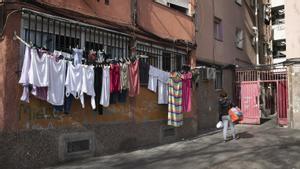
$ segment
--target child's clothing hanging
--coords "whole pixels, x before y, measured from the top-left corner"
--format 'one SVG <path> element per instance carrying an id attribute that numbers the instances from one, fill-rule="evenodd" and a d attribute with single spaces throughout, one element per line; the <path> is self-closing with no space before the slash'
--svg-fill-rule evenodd
<path id="1" fill-rule="evenodd" d="M 129 63 L 127 62 L 125 63 L 121 63 L 120 66 L 120 70 L 121 68 L 120 73 L 120 82 L 121 90 L 127 90 L 129 88 L 128 85 L 129 87 L 128 82 L 129 84 L 128 79 L 128 67 Z"/>
<path id="2" fill-rule="evenodd" d="M 74 63 L 75 67 L 77 64 L 81 64 L 83 55 L 83 50 L 81 49 L 73 48 L 73 53 Z"/>
<path id="3" fill-rule="evenodd" d="M 168 82 L 169 101 L 168 106 L 168 125 L 175 126 L 173 127 L 178 127 L 183 125 L 182 103 L 182 85 L 181 74 L 176 72 L 172 73 L 171 72 Z"/>

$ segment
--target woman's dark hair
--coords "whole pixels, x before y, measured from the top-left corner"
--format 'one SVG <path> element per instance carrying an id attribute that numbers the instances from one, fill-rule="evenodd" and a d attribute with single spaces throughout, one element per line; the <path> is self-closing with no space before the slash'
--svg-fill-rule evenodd
<path id="1" fill-rule="evenodd" d="M 220 96 L 220 97 L 224 98 L 227 97 L 227 93 L 225 91 L 221 91 Z"/>

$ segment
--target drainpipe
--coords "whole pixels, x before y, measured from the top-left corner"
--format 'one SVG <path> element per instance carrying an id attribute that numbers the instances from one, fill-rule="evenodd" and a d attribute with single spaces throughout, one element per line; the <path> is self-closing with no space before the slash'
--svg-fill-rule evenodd
<path id="1" fill-rule="evenodd" d="M 255 20 L 256 32 L 255 37 L 256 35 L 255 39 L 256 45 L 256 60 L 258 66 L 259 64 L 259 48 L 258 44 L 259 46 L 258 40 L 259 36 L 258 21 L 258 0 L 255 0 Z"/>

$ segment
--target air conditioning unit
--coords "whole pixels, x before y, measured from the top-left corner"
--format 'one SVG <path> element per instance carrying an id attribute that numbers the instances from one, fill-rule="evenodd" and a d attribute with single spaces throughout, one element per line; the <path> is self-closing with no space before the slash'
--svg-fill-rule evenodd
<path id="1" fill-rule="evenodd" d="M 212 80 L 216 79 L 216 69 L 214 68 L 207 68 L 206 73 L 206 79 L 208 80 Z"/>

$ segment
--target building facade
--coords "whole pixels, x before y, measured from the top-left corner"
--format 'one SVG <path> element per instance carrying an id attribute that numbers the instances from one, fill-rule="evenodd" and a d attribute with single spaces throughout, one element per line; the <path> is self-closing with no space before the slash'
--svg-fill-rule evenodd
<path id="1" fill-rule="evenodd" d="M 1 145 L 0 168 L 38 168 L 56 164 L 60 161 L 64 161 L 76 158 L 107 154 L 134 149 L 143 146 L 156 145 L 195 135 L 197 131 L 197 124 L 196 115 L 192 112 L 184 114 L 184 126 L 179 128 L 167 127 L 167 105 L 157 105 L 157 94 L 149 91 L 145 83 L 141 82 L 140 94 L 136 97 L 127 99 L 126 103 L 117 103 L 95 112 L 88 106 L 82 110 L 79 101 L 73 100 L 70 116 L 62 113 L 54 113 L 52 105 L 31 96 L 29 104 L 19 101 L 22 93 L 22 87 L 18 83 L 20 76 L 25 46 L 14 35 L 18 35 L 25 41 L 39 47 L 45 47 L 51 52 L 55 50 L 68 52 L 70 48 L 77 47 L 84 49 L 84 51 L 105 49 L 110 57 L 115 58 L 130 56 L 134 54 L 148 55 L 148 59 L 141 59 L 141 61 L 166 71 L 177 70 L 185 64 L 190 64 L 190 59 L 195 57 L 195 26 L 191 16 L 151 0 L 124 0 L 120 1 L 98 0 L 86 1 L 42 0 L 35 1 L 5 0 L 0 2 L 0 11 L 1 15 L 0 26 L 1 35 L 0 40 L 0 52 L 2 60 L 0 64 L 1 83 L 0 96 L 0 126 L 1 132 L 0 139 Z"/>
<path id="2" fill-rule="evenodd" d="M 298 11 L 300 8 L 300 2 L 296 0 L 287 0 L 284 2 L 285 20 L 284 18 L 285 23 L 285 27 L 286 45 L 286 57 L 287 61 L 286 61 L 288 68 L 288 91 L 289 96 L 288 105 L 288 115 L 289 127 L 293 128 L 300 129 L 300 118 L 299 103 L 300 99 L 299 83 L 300 76 L 299 75 L 300 68 L 299 63 L 299 49 L 300 45 L 299 40 L 299 36 L 300 36 L 298 24 L 297 22 L 300 15 Z"/>
<path id="3" fill-rule="evenodd" d="M 271 3 L 271 13 L 272 19 L 273 43 L 272 47 L 273 53 L 272 51 L 273 57 L 273 63 L 275 64 L 283 62 L 286 60 L 286 42 L 285 23 L 285 1 L 283 0 L 272 0 Z"/>
<path id="4" fill-rule="evenodd" d="M 194 90 L 194 95 L 199 101 L 195 107 L 194 111 L 198 114 L 198 129 L 214 127 L 218 119 L 218 99 L 219 93 L 224 89 L 232 99 L 238 99 L 239 93 L 235 91 L 235 69 L 249 67 L 251 68 L 258 63 L 260 59 L 260 55 L 262 48 L 255 48 L 260 46 L 256 40 L 256 22 L 255 7 L 254 1 L 235 1 L 233 0 L 229 2 L 213 0 L 202 0 L 196 2 L 196 15 L 195 19 L 196 25 L 196 38 L 197 46 L 195 62 L 196 67 L 199 67 L 205 77 L 201 77 L 197 86 Z M 213 76 L 209 75 L 208 71 L 212 71 Z M 257 38 L 263 38 L 264 36 L 260 35 Z M 262 6 L 260 2 L 256 7 Z"/>

